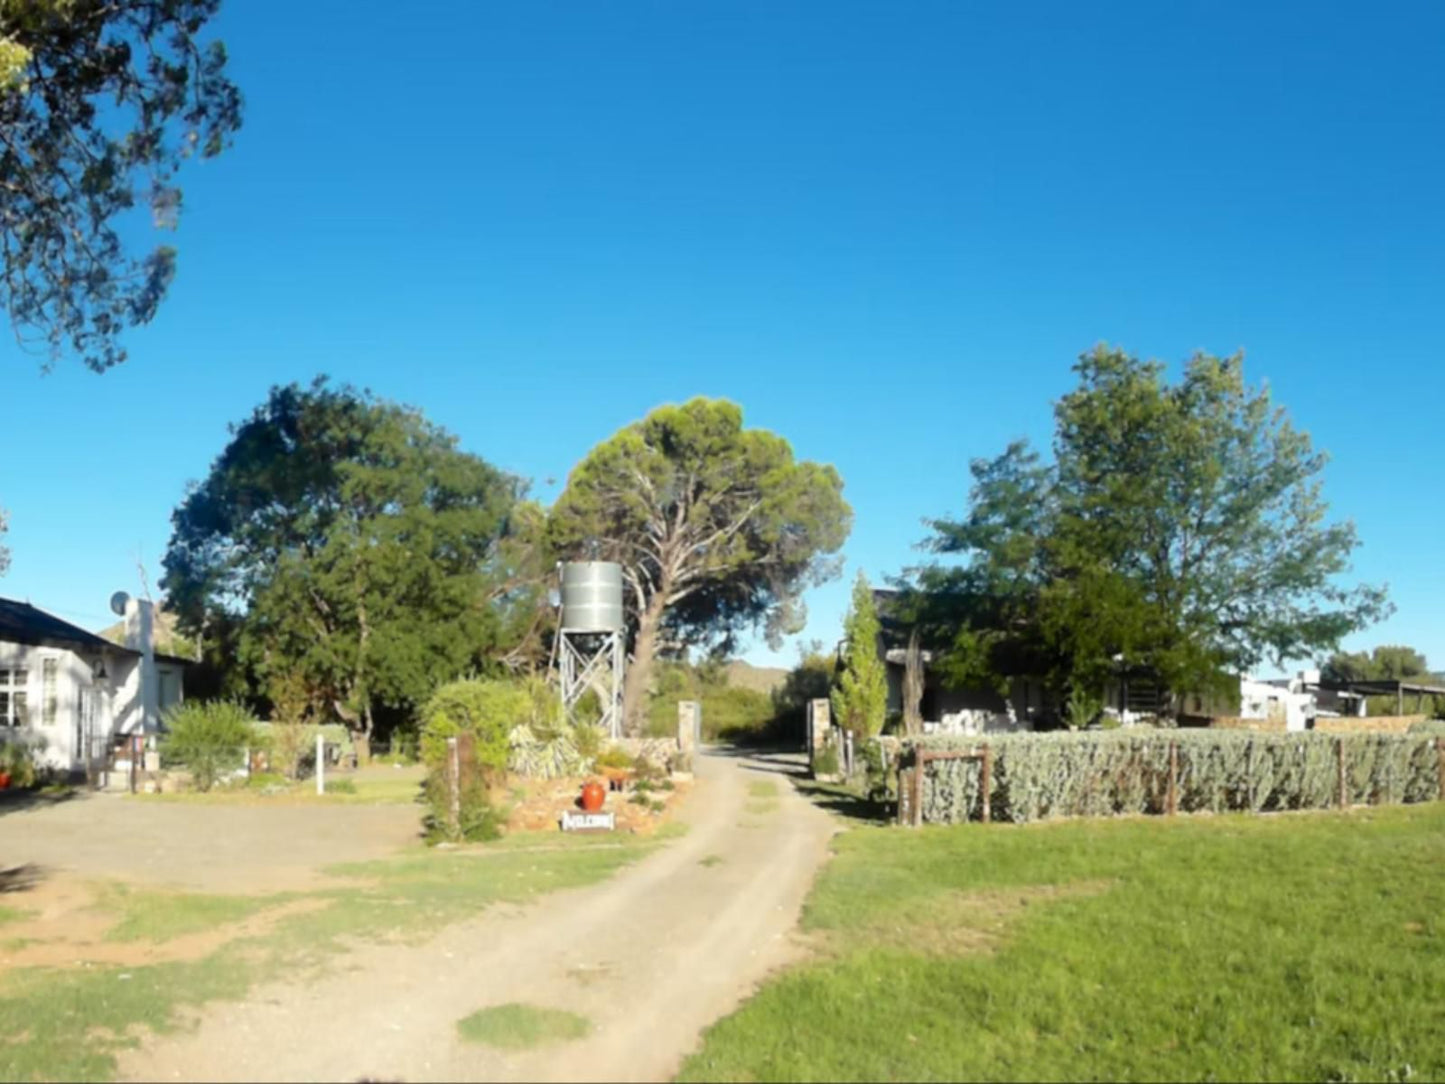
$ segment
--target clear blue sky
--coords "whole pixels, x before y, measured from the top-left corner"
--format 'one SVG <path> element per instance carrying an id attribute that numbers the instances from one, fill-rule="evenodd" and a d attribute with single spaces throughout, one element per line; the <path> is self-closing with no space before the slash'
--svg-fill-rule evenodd
<path id="1" fill-rule="evenodd" d="M 915 560 L 921 518 L 962 509 L 969 461 L 1020 435 L 1048 438 L 1051 401 L 1069 387 L 1072 358 L 1099 340 L 1176 362 L 1196 349 L 1247 352 L 1247 366 L 1333 456 L 1325 492 L 1360 528 L 1359 577 L 1389 583 L 1399 613 L 1353 643 L 1410 642 L 1445 666 L 1445 513 L 1440 478 L 1445 387 L 1445 5 L 1017 3 L 428 3 L 230 0 L 220 23 L 249 107 L 235 150 L 186 177 L 178 281 L 154 325 L 130 336 L 131 362 L 101 377 L 67 361 L 48 377 L 10 350 L 0 503 L 10 511 L 13 564 L 0 589 L 98 627 L 113 589 L 135 590 L 138 553 L 157 576 L 173 506 L 271 384 L 326 373 L 419 406 L 489 460 L 529 477 L 548 500 L 585 450 L 658 403 L 703 394 L 735 398 L 751 423 L 786 434 L 800 455 L 837 464 L 857 515 L 845 580 L 814 593 L 808 636 L 834 640 L 854 569 L 879 578 Z"/>

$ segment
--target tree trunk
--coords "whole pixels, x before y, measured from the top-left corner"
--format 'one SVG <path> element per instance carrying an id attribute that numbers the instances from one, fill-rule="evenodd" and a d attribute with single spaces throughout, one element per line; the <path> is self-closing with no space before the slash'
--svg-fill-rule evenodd
<path id="1" fill-rule="evenodd" d="M 353 735 L 353 740 L 356 750 L 358 766 L 363 766 L 369 763 L 371 756 L 371 741 L 374 730 L 374 721 L 371 703 L 369 698 L 362 711 L 362 729 Z"/>
<path id="2" fill-rule="evenodd" d="M 623 705 L 624 733 L 631 737 L 642 737 L 646 726 L 651 669 L 656 650 L 657 636 L 664 609 L 665 591 L 659 591 L 640 615 L 632 659 L 625 677 Z"/>

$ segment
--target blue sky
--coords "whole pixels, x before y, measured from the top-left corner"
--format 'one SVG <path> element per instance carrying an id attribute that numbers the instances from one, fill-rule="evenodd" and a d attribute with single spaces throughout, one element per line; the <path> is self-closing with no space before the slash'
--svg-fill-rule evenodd
<path id="1" fill-rule="evenodd" d="M 1411 642 L 1445 666 L 1444 511 L 1439 486 L 1445 359 L 1445 5 L 961 3 L 525 3 L 230 0 L 218 25 L 247 98 L 246 124 L 232 153 L 188 172 L 177 283 L 154 325 L 130 336 L 131 361 L 100 377 L 65 361 L 48 377 L 11 348 L 0 502 L 11 514 L 12 566 L 0 590 L 98 627 L 113 589 L 137 589 L 137 556 L 158 576 L 173 506 L 271 384 L 327 374 L 419 406 L 479 454 L 531 479 L 548 500 L 585 450 L 659 403 L 707 393 L 740 401 L 748 423 L 787 435 L 800 456 L 836 463 L 857 516 L 844 580 L 813 593 L 808 637 L 834 640 L 854 570 L 879 578 L 915 561 L 921 518 L 962 509 L 969 462 L 1020 435 L 1047 440 L 1052 400 L 1069 388 L 1073 357 L 1100 340 L 1176 362 L 1198 349 L 1247 352 L 1247 368 L 1332 455 L 1325 493 L 1360 528 L 1359 577 L 1390 585 L 1398 614 L 1352 643 Z"/>

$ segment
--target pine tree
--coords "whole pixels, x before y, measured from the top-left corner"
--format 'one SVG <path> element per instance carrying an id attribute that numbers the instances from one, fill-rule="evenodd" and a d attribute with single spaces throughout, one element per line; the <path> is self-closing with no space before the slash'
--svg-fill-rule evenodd
<path id="1" fill-rule="evenodd" d="M 844 667 L 831 694 L 831 702 L 834 721 L 861 739 L 877 735 L 882 729 L 887 701 L 886 667 L 878 652 L 880 626 L 871 588 L 865 575 L 860 572 L 854 587 L 850 609 L 845 621 L 845 650 Z"/>

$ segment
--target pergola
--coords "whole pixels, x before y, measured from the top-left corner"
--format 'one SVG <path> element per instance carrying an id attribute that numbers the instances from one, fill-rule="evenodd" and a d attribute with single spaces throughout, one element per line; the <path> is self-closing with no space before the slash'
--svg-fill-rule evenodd
<path id="1" fill-rule="evenodd" d="M 1445 696 L 1445 686 L 1402 680 L 1354 680 L 1345 682 L 1321 682 L 1319 688 L 1335 692 L 1348 692 L 1368 696 L 1396 696 L 1397 715 L 1403 715 L 1406 694 L 1415 695 L 1417 710 L 1421 707 L 1425 696 Z"/>

